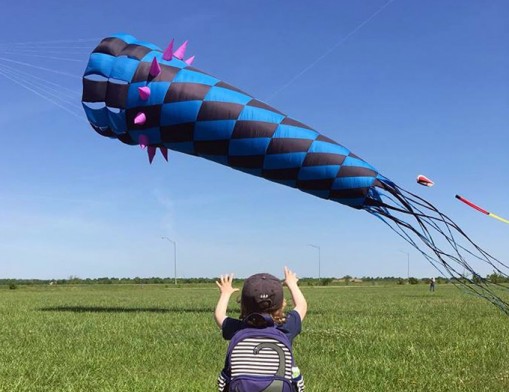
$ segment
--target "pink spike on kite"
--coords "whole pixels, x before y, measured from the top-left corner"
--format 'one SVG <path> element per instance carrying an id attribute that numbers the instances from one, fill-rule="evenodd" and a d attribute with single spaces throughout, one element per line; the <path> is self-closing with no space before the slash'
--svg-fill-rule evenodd
<path id="1" fill-rule="evenodd" d="M 145 124 L 146 120 L 146 116 L 143 112 L 139 112 L 134 119 L 134 124 L 138 125 L 142 125 Z"/>
<path id="2" fill-rule="evenodd" d="M 149 160 L 150 164 L 151 164 L 155 155 L 156 151 L 156 147 L 152 146 L 148 146 L 148 150 L 147 148 Z"/>
<path id="3" fill-rule="evenodd" d="M 156 58 L 154 57 L 152 62 L 150 68 L 149 72 L 152 77 L 156 77 L 160 74 L 161 70 L 161 68 Z"/>
<path id="4" fill-rule="evenodd" d="M 172 60 L 173 54 L 173 50 L 174 40 L 173 38 L 164 52 L 163 55 L 163 59 L 168 61 Z"/>
<path id="5" fill-rule="evenodd" d="M 185 63 L 188 65 L 191 65 L 193 62 L 195 58 L 195 56 L 193 56 L 191 57 L 186 60 L 185 59 Z"/>
<path id="6" fill-rule="evenodd" d="M 149 140 L 147 135 L 140 135 L 138 139 L 138 142 L 141 148 L 144 149 L 146 148 L 149 143 Z"/>
<path id="7" fill-rule="evenodd" d="M 141 87 L 139 87 L 138 90 L 140 98 L 145 101 L 150 97 L 151 91 L 149 87 L 145 86 Z"/>
<path id="8" fill-rule="evenodd" d="M 179 59 L 182 60 L 185 54 L 185 53 L 187 46 L 188 42 L 187 40 L 174 52 L 174 56 Z"/>
<path id="9" fill-rule="evenodd" d="M 165 147 L 159 147 L 159 148 L 161 152 L 161 153 L 166 161 L 168 161 L 168 149 Z"/>

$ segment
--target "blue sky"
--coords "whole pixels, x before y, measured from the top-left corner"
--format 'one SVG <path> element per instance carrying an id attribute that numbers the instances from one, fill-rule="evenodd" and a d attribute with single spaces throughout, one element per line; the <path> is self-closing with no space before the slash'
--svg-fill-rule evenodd
<path id="1" fill-rule="evenodd" d="M 428 1 L 406 0 L 241 2 L 237 1 L 135 2 L 131 1 L 37 2 L 22 0 L 4 5 L 0 17 L 0 68 L 17 81 L 15 74 L 34 83 L 30 91 L 0 74 L 0 129 L 3 147 L 0 157 L 0 278 L 32 278 L 173 276 L 173 246 L 161 236 L 176 240 L 179 277 L 217 276 L 230 271 L 242 277 L 264 270 L 281 276 L 285 264 L 302 276 L 318 276 L 318 251 L 308 243 L 321 247 L 321 276 L 407 276 L 407 252 L 410 258 L 410 275 L 421 277 L 437 274 L 427 261 L 373 216 L 205 160 L 170 151 L 169 164 L 158 155 L 151 166 L 144 151 L 97 135 L 89 126 L 80 107 L 81 77 L 90 52 L 104 36 L 123 31 L 164 48 L 172 37 L 179 43 L 189 39 L 188 53 L 197 55 L 193 65 L 238 87 L 343 144 L 401 186 L 429 200 L 456 221 L 479 245 L 501 260 L 509 260 L 507 242 L 509 226 L 478 213 L 455 200 L 454 194 L 461 194 L 502 217 L 508 217 L 509 73 L 509 4 L 502 0 Z M 436 182 L 432 189 L 415 184 L 416 174 L 425 174 Z M 50 102 L 51 85 L 68 97 L 65 104 Z M 481 265 L 480 273 L 492 272 Z"/>

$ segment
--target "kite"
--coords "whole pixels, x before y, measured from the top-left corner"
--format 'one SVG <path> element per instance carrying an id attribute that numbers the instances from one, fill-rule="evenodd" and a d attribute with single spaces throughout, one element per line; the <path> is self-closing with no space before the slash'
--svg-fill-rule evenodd
<path id="1" fill-rule="evenodd" d="M 509 223 L 509 220 L 503 218 L 493 213 L 489 212 L 486 210 L 473 203 L 467 199 L 459 195 L 454 196 L 459 200 L 478 211 L 482 213 L 498 220 L 505 223 Z"/>
<path id="2" fill-rule="evenodd" d="M 424 199 L 401 188 L 347 148 L 310 127 L 229 84 L 192 66 L 194 56 L 184 60 L 187 41 L 175 50 L 173 39 L 165 50 L 126 34 L 117 34 L 102 40 L 90 55 L 83 77 L 82 104 L 91 126 L 100 135 L 119 140 L 127 145 L 138 145 L 147 150 L 150 163 L 158 150 L 168 160 L 168 149 L 204 158 L 246 173 L 301 190 L 315 196 L 368 212 L 377 217 L 417 250 L 438 270 L 449 275 L 454 282 L 489 300 L 509 315 L 509 304 L 498 295 L 499 288 L 483 279 L 466 260 L 466 256 L 489 265 L 499 274 L 506 276 L 507 266 L 473 243 L 457 224 Z M 465 276 L 467 271 L 472 275 L 471 279 Z"/>
<path id="3" fill-rule="evenodd" d="M 418 175 L 416 180 L 418 184 L 425 186 L 430 187 L 434 185 L 434 182 L 425 176 L 423 175 Z"/>

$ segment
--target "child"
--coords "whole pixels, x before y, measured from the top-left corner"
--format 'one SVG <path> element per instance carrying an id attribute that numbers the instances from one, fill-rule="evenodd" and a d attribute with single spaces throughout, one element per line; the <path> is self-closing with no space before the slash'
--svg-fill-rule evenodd
<path id="1" fill-rule="evenodd" d="M 306 315 L 307 309 L 307 304 L 306 300 L 297 284 L 298 279 L 295 273 L 285 267 L 284 272 L 286 285 L 290 291 L 294 306 L 293 310 L 285 314 L 284 310 L 286 303 L 284 296 L 283 287 L 279 279 L 267 273 L 261 273 L 251 276 L 245 280 L 242 290 L 240 304 L 241 310 L 240 319 L 228 317 L 226 313 L 229 300 L 233 293 L 240 290 L 232 287 L 233 274 L 221 276 L 219 281 L 215 281 L 220 291 L 220 296 L 214 314 L 216 323 L 221 330 L 224 339 L 231 340 L 235 334 L 246 326 L 246 318 L 253 314 L 264 314 L 272 319 L 276 328 L 285 334 L 291 346 L 294 338 L 301 332 L 301 324 Z M 295 373 L 294 377 L 299 376 Z"/>

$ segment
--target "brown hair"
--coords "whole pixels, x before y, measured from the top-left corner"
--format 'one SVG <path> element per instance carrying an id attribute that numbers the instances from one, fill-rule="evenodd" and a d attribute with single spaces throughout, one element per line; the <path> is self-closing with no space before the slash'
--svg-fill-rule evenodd
<path id="1" fill-rule="evenodd" d="M 240 317 L 241 320 L 245 319 L 246 317 L 253 313 L 266 313 L 270 315 L 276 324 L 283 324 L 286 320 L 286 314 L 283 312 L 286 306 L 286 302 L 285 298 L 280 308 L 273 310 L 267 309 L 263 309 L 259 306 L 251 306 L 243 301 L 241 297 L 239 301 L 240 303 L 240 310 L 241 308 Z"/>

